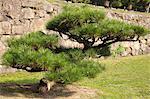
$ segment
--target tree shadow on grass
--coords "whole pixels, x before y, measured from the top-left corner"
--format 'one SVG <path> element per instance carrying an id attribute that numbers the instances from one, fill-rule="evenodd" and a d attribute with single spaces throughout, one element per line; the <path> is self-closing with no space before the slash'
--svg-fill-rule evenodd
<path id="1" fill-rule="evenodd" d="M 23 84 L 7 83 L 0 83 L 0 95 L 6 97 L 16 97 L 31 98 L 51 98 L 53 99 L 59 97 L 65 97 L 63 98 L 71 96 L 77 92 L 73 91 L 72 91 L 65 86 L 66 85 L 59 84 L 55 84 L 52 88 L 48 94 L 44 95 L 43 95 L 39 93 L 38 92 L 38 88 L 37 90 L 38 84 Z"/>

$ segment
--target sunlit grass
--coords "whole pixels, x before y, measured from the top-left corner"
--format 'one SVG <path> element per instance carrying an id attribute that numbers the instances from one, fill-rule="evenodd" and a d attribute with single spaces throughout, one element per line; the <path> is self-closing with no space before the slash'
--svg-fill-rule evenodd
<path id="1" fill-rule="evenodd" d="M 51 3 L 52 3 L 56 1 L 57 0 L 46 0 Z"/>
<path id="2" fill-rule="evenodd" d="M 23 71 L 23 72 L 9 73 L 4 74 L 0 74 L 0 83 L 12 83 L 23 84 L 30 83 L 28 84 L 34 83 L 38 83 L 40 79 L 44 77 L 44 73 L 43 72 L 39 72 L 35 73 L 36 72 L 32 73 Z"/>
<path id="3" fill-rule="evenodd" d="M 102 60 L 101 63 L 105 64 L 106 66 L 106 70 L 95 78 L 91 80 L 92 79 L 85 79 L 77 83 L 82 86 L 88 86 L 92 88 L 97 88 L 104 93 L 101 95 L 104 97 L 111 97 L 117 99 L 114 97 L 118 97 L 121 99 L 126 99 L 132 98 L 130 99 L 146 98 L 150 97 L 150 55 L 146 55 L 144 56 L 128 57 L 122 58 L 118 58 Z"/>

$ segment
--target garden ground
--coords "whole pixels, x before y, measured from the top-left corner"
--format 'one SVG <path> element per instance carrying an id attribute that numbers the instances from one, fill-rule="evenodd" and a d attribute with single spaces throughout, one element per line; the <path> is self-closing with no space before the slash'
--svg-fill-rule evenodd
<path id="1" fill-rule="evenodd" d="M 95 59 L 95 61 L 98 61 L 105 65 L 105 69 L 102 73 L 98 74 L 96 78 L 89 79 L 87 78 L 84 79 L 74 83 L 71 85 L 64 86 L 60 85 L 56 85 L 50 92 L 46 97 L 50 97 L 60 99 L 64 98 L 75 99 L 84 99 L 88 97 L 89 99 L 94 98 L 99 99 L 103 98 L 108 99 L 106 98 L 113 99 L 129 99 L 127 98 L 136 99 L 146 99 L 150 98 L 150 55 L 142 55 L 140 56 L 127 57 L 119 58 L 110 58 L 103 60 L 99 59 Z M 15 72 L 17 73 L 1 74 L 0 75 L 0 98 L 5 99 L 14 99 L 19 98 L 17 99 L 24 98 L 40 98 L 44 96 L 39 95 L 35 90 L 36 84 L 43 76 L 44 78 L 44 73 L 37 73 L 19 72 Z"/>

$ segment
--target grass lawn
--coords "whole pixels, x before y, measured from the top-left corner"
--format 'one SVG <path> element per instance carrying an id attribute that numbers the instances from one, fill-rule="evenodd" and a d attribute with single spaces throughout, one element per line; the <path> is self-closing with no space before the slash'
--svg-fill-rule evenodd
<path id="1" fill-rule="evenodd" d="M 32 73 L 23 71 L 23 72 L 10 73 L 4 74 L 0 74 L 0 83 L 9 83 L 24 84 L 30 84 L 39 82 L 40 79 L 44 77 L 44 73 L 43 72 L 39 72 L 35 73 L 35 72 Z"/>
<path id="2" fill-rule="evenodd" d="M 103 92 L 103 97 L 110 97 L 116 99 L 116 97 L 120 98 L 121 99 L 139 99 L 137 98 L 144 99 L 150 99 L 150 55 L 146 55 L 142 56 L 138 56 L 121 58 L 109 59 L 101 61 L 102 63 L 106 64 L 106 69 L 103 73 L 99 74 L 96 78 L 92 79 L 85 79 L 77 83 L 83 86 L 88 86 L 92 88 L 97 88 L 101 91 Z"/>
<path id="3" fill-rule="evenodd" d="M 107 68 L 95 78 L 91 79 L 86 78 L 82 80 L 75 83 L 74 84 L 85 86 L 98 89 L 102 94 L 100 95 L 100 99 L 106 98 L 113 99 L 149 99 L 150 97 L 150 55 L 143 55 L 141 56 L 128 57 L 120 58 L 111 58 L 104 60 L 97 60 L 99 61 L 103 64 L 105 64 L 105 68 Z M 17 73 L 4 74 L 0 74 L 0 83 L 26 83 L 35 83 L 39 81 L 44 75 L 44 73 L 37 73 L 19 72 L 15 72 Z"/>

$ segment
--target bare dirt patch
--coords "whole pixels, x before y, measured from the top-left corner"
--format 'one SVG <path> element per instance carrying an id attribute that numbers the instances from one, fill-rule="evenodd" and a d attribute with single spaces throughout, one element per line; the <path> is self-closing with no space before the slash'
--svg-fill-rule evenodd
<path id="1" fill-rule="evenodd" d="M 54 85 L 50 91 L 47 95 L 42 95 L 38 93 L 37 89 L 36 89 L 38 84 L 27 84 L 29 85 L 25 84 L 24 85 L 22 84 L 7 84 L 1 83 L 0 86 L 0 99 L 31 99 L 29 98 L 36 99 L 44 99 L 42 98 L 47 99 L 97 99 L 101 93 L 96 89 L 92 89 L 84 87 L 73 85 L 66 85 L 58 84 Z"/>

